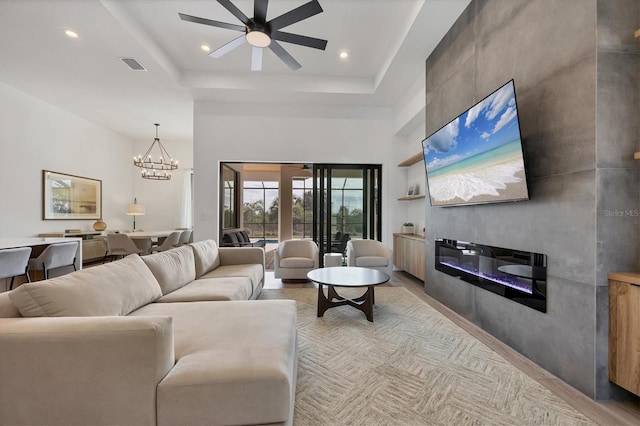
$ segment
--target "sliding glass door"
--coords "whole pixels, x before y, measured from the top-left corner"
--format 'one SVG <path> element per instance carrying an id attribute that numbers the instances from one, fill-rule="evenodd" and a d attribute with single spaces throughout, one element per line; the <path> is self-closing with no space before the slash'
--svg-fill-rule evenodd
<path id="1" fill-rule="evenodd" d="M 325 252 L 345 253 L 347 240 L 354 238 L 372 239 L 381 240 L 381 165 L 359 165 L 313 164 L 313 171 L 313 210 L 314 214 L 313 239 L 317 242 L 320 249 L 320 261 L 322 265 Z"/>

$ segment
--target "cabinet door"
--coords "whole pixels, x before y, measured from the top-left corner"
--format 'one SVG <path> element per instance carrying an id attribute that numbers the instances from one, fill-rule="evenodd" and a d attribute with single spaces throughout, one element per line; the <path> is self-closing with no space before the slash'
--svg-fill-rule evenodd
<path id="1" fill-rule="evenodd" d="M 618 281 L 609 281 L 609 314 L 610 318 L 609 331 L 609 379 L 613 382 L 637 395 L 640 395 L 640 286 Z"/>
<path id="2" fill-rule="evenodd" d="M 407 259 L 409 266 L 409 271 L 411 274 L 424 281 L 425 277 L 425 252 L 424 241 L 416 240 L 410 240 L 409 242 L 411 247 L 410 248 L 409 253 L 406 253 Z"/>
<path id="3" fill-rule="evenodd" d="M 394 265 L 401 269 L 405 270 L 405 266 L 403 263 L 405 248 L 405 239 L 394 235 L 393 242 L 393 261 Z"/>

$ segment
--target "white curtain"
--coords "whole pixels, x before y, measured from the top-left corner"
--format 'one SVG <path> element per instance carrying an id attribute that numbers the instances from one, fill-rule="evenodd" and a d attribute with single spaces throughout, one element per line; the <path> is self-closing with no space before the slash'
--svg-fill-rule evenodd
<path id="1" fill-rule="evenodd" d="M 193 174 L 193 170 L 186 170 L 184 174 L 183 189 L 182 194 L 180 218 L 180 227 L 185 228 L 192 228 L 193 224 L 193 190 L 192 186 Z"/>

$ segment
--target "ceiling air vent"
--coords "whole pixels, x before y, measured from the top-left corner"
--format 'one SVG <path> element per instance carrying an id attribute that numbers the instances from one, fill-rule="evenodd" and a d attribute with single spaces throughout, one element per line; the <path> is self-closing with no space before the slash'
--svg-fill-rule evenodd
<path id="1" fill-rule="evenodd" d="M 133 58 L 120 58 L 129 68 L 135 71 L 146 71 L 146 70 L 138 61 Z"/>

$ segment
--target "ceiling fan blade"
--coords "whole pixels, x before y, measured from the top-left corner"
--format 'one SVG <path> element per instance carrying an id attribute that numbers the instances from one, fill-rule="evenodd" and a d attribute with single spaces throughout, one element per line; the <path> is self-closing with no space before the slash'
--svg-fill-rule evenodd
<path id="1" fill-rule="evenodd" d="M 216 0 L 246 26 L 250 27 L 251 22 L 249 18 L 229 0 Z"/>
<path id="2" fill-rule="evenodd" d="M 254 0 L 254 16 L 253 18 L 255 22 L 264 25 L 266 21 L 266 17 L 268 5 L 268 0 Z"/>
<path id="3" fill-rule="evenodd" d="M 217 59 L 236 48 L 242 45 L 247 41 L 245 35 L 242 35 L 229 42 L 215 50 L 207 55 Z"/>
<path id="4" fill-rule="evenodd" d="M 324 11 L 317 0 L 311 0 L 311 1 L 301 6 L 275 18 L 267 22 L 272 32 L 308 18 Z"/>
<path id="5" fill-rule="evenodd" d="M 263 48 L 253 47 L 252 51 L 252 55 L 251 70 L 254 71 L 261 71 L 262 69 L 262 64 Z"/>
<path id="6" fill-rule="evenodd" d="M 325 50 L 327 44 L 327 40 L 320 39 L 301 35 L 278 31 L 271 32 L 271 38 L 277 40 L 284 42 L 290 43 L 322 50 Z"/>
<path id="7" fill-rule="evenodd" d="M 270 49 L 284 62 L 293 70 L 296 70 L 302 67 L 276 40 L 272 40 L 271 44 L 269 46 Z"/>
<path id="8" fill-rule="evenodd" d="M 234 24 L 231 24 L 198 17 L 181 13 L 179 13 L 180 20 L 192 22 L 205 25 L 217 27 L 239 31 L 246 32 L 246 27 Z"/>

